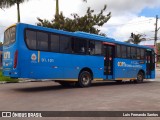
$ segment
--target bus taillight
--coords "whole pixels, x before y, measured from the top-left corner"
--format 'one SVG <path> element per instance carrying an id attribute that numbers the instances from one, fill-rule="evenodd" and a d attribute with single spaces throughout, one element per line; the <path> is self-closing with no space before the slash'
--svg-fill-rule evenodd
<path id="1" fill-rule="evenodd" d="M 17 49 L 14 55 L 14 68 L 18 67 L 17 66 L 18 58 L 18 51 Z"/>

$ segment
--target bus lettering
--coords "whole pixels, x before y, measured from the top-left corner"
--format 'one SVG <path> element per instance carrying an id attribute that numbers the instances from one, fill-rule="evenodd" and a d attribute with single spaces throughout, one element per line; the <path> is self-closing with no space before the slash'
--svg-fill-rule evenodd
<path id="1" fill-rule="evenodd" d="M 10 52 L 4 52 L 4 59 L 10 59 Z"/>

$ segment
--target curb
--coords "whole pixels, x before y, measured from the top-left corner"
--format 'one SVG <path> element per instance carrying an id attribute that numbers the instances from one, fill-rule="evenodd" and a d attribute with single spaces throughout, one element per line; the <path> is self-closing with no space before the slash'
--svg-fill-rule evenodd
<path id="1" fill-rule="evenodd" d="M 18 82 L 14 82 L 4 81 L 0 81 L 0 84 L 4 84 L 13 83 L 21 83 L 34 82 L 40 82 L 41 81 L 42 82 L 46 80 L 37 80 L 37 81 L 34 79 L 26 79 L 28 78 L 24 79 L 20 78 Z"/>
<path id="2" fill-rule="evenodd" d="M 24 83 L 31 82 L 31 80 L 25 80 L 19 79 L 19 81 L 18 82 L 14 82 L 4 81 L 0 81 L 0 84 L 4 84 L 15 83 Z"/>
<path id="3" fill-rule="evenodd" d="M 2 81 L 1 80 L 0 84 L 4 84 L 8 82 Z"/>
<path id="4" fill-rule="evenodd" d="M 20 83 L 18 82 L 11 82 L 5 81 L 1 81 L 0 84 L 4 84 L 13 83 Z"/>

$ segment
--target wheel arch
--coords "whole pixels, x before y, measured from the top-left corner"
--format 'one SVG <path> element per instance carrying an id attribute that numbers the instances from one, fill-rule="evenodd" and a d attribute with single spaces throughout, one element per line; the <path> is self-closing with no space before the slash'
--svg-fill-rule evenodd
<path id="1" fill-rule="evenodd" d="M 142 69 L 141 69 L 137 72 L 140 73 L 140 72 L 143 73 L 143 77 L 145 78 L 145 71 Z"/>
<path id="2" fill-rule="evenodd" d="M 78 76 L 79 77 L 82 71 L 87 71 L 91 73 L 92 81 L 94 78 L 93 71 L 89 68 L 87 67 L 85 67 L 81 69 Z"/>

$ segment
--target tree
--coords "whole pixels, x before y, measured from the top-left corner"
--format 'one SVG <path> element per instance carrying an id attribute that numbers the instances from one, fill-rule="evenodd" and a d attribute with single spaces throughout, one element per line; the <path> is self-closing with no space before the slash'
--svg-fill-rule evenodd
<path id="1" fill-rule="evenodd" d="M 26 1 L 29 1 L 27 0 L 0 0 L 0 8 L 8 8 L 16 4 L 17 6 L 17 21 L 20 22 L 20 4 Z"/>
<path id="2" fill-rule="evenodd" d="M 106 4 L 99 14 L 94 14 L 94 10 L 92 10 L 91 11 L 90 6 L 87 10 L 85 15 L 81 17 L 77 14 L 71 14 L 73 18 L 68 18 L 63 15 L 63 13 L 58 14 L 60 15 L 55 15 L 55 16 L 51 22 L 45 19 L 43 20 L 39 18 L 37 18 L 39 22 L 37 25 L 40 26 L 52 28 L 63 30 L 74 32 L 75 31 L 82 31 L 97 34 L 104 35 L 106 34 L 100 33 L 100 30 L 95 27 L 97 26 L 101 27 L 102 26 L 109 20 L 111 16 L 111 12 L 110 11 L 107 15 L 103 15 L 104 11 L 105 11 L 107 7 Z"/>
<path id="3" fill-rule="evenodd" d="M 130 36 L 129 40 L 125 41 L 128 43 L 139 44 L 141 42 L 146 40 L 147 39 L 143 37 L 146 35 L 138 34 L 131 33 L 131 38 Z"/>

